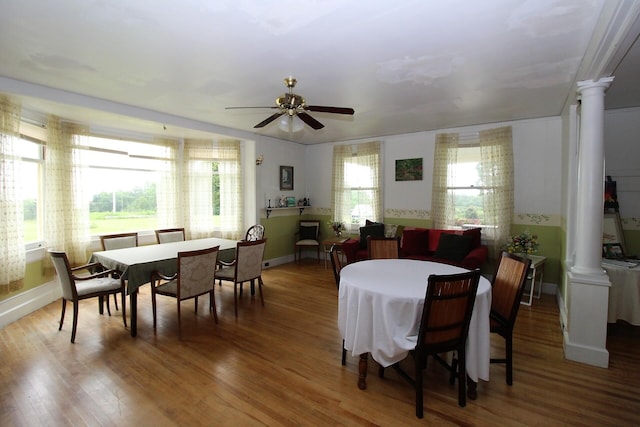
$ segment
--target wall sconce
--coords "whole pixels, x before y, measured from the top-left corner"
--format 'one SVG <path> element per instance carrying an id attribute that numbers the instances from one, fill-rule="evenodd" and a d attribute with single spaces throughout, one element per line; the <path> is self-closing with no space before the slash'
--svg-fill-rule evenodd
<path id="1" fill-rule="evenodd" d="M 256 165 L 260 166 L 263 162 L 264 157 L 261 153 L 257 158 L 256 161 Z"/>

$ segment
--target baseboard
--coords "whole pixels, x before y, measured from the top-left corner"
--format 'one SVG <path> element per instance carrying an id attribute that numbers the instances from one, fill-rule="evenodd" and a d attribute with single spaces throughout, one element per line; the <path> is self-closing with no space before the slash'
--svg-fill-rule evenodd
<path id="1" fill-rule="evenodd" d="M 61 297 L 61 291 L 57 281 L 52 281 L 24 292 L 0 302 L 0 328 L 3 328 L 9 324 L 55 301 Z"/>
<path id="2" fill-rule="evenodd" d="M 565 334 L 564 347 L 564 351 L 566 359 L 602 368 L 608 368 L 609 360 L 609 354 L 606 349 L 584 346 L 585 345 L 574 344 L 569 341 Z"/>

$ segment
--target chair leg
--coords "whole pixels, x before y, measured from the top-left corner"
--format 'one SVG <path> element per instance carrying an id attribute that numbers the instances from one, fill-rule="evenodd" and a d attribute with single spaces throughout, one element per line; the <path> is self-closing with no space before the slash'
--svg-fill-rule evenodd
<path id="1" fill-rule="evenodd" d="M 260 275 L 258 278 L 259 288 L 259 292 L 261 301 L 261 305 L 264 306 L 263 289 L 263 281 Z"/>
<path id="2" fill-rule="evenodd" d="M 458 390 L 458 400 L 459 406 L 464 407 L 466 406 L 466 357 L 464 345 L 461 350 L 458 350 L 459 361 L 458 362 L 458 383 L 459 381 Z"/>
<path id="3" fill-rule="evenodd" d="M 195 314 L 197 314 L 198 310 L 198 296 L 197 296 L 194 298 L 195 302 Z"/>
<path id="4" fill-rule="evenodd" d="M 59 324 L 59 330 L 61 330 L 63 325 L 65 315 L 66 307 L 66 301 L 63 296 L 62 301 L 62 305 L 61 316 Z"/>
<path id="5" fill-rule="evenodd" d="M 416 406 L 416 417 L 422 419 L 423 417 L 423 368 L 419 362 L 418 357 L 415 360 L 415 378 L 416 400 L 415 402 Z"/>
<path id="6" fill-rule="evenodd" d="M 178 322 L 178 335 L 180 340 L 182 339 L 181 330 L 181 303 L 180 299 L 176 298 L 177 302 L 177 306 Z"/>
<path id="7" fill-rule="evenodd" d="M 115 308 L 116 310 L 120 309 L 118 307 L 117 295 L 115 294 L 113 294 L 114 304 L 115 304 Z"/>
<path id="8" fill-rule="evenodd" d="M 237 319 L 238 315 L 238 301 L 237 290 L 237 286 L 238 284 L 234 282 L 234 308 L 235 316 Z"/>
<path id="9" fill-rule="evenodd" d="M 151 287 L 152 307 L 153 321 L 153 325 L 154 331 L 156 328 L 156 319 L 157 313 L 156 300 L 156 296 L 154 288 L 155 284 L 151 282 Z"/>
<path id="10" fill-rule="evenodd" d="M 513 382 L 512 363 L 512 336 L 510 333 L 506 340 L 505 346 L 506 348 L 506 383 L 511 386 Z"/>
<path id="11" fill-rule="evenodd" d="M 341 363 L 344 367 L 346 364 L 346 350 L 344 345 L 345 343 L 344 338 L 342 341 L 342 354 Z"/>
<path id="12" fill-rule="evenodd" d="M 124 326 L 125 328 L 127 327 L 126 314 L 126 293 L 124 287 L 121 291 L 122 307 L 122 314 Z"/>
<path id="13" fill-rule="evenodd" d="M 218 318 L 214 292 L 215 287 L 215 283 L 214 282 L 214 286 L 210 293 L 210 311 L 212 310 L 214 315 L 215 323 L 218 324 Z"/>
<path id="14" fill-rule="evenodd" d="M 71 343 L 74 343 L 75 341 L 76 332 L 77 328 L 77 323 L 79 307 L 79 301 L 74 301 L 73 304 L 73 309 L 74 307 L 73 314 L 73 322 L 71 339 Z"/>

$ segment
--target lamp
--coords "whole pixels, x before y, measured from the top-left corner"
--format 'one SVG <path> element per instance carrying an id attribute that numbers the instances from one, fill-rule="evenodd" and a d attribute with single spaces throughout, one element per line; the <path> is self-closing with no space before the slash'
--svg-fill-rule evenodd
<path id="1" fill-rule="evenodd" d="M 278 126 L 282 131 L 292 133 L 298 132 L 304 129 L 304 125 L 298 120 L 294 120 L 294 115 L 283 115 L 278 122 Z"/>

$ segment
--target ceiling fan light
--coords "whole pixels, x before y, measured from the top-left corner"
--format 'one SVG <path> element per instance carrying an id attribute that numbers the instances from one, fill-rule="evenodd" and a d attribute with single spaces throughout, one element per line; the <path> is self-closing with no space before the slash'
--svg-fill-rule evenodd
<path id="1" fill-rule="evenodd" d="M 279 119 L 278 125 L 279 129 L 285 132 L 294 133 L 302 131 L 304 127 L 303 123 L 299 120 L 294 120 L 294 116 L 284 115 Z"/>

